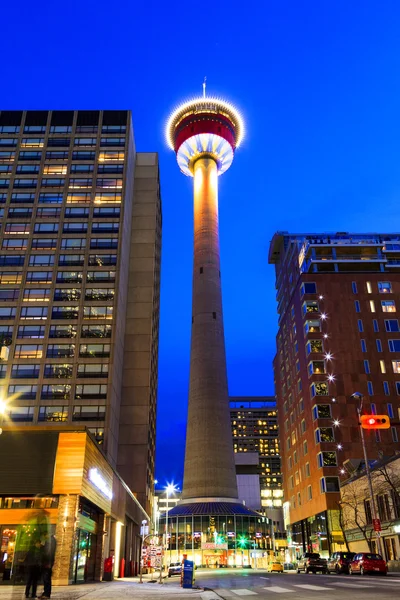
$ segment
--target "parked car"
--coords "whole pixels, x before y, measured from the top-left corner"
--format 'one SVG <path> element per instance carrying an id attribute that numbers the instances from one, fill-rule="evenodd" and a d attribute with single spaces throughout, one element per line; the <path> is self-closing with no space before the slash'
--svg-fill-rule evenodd
<path id="1" fill-rule="evenodd" d="M 325 574 L 328 574 L 327 559 L 321 558 L 319 553 L 313 553 L 307 552 L 298 560 L 297 569 L 297 573 L 304 571 L 305 573 L 316 572 L 320 571 Z"/>
<path id="2" fill-rule="evenodd" d="M 276 561 L 272 562 L 268 565 L 268 572 L 278 572 L 283 573 L 284 567 L 283 569 L 283 565 L 280 562 Z"/>
<path id="3" fill-rule="evenodd" d="M 355 556 L 355 552 L 334 552 L 327 562 L 328 568 L 328 572 L 345 573 L 349 573 L 349 565 Z"/>
<path id="4" fill-rule="evenodd" d="M 178 563 L 171 563 L 168 568 L 168 577 L 170 577 L 174 575 L 180 575 L 182 566 L 181 563 L 177 562 Z"/>
<path id="5" fill-rule="evenodd" d="M 387 575 L 387 564 L 380 554 L 366 553 L 359 553 L 355 555 L 353 560 L 349 566 L 349 571 L 350 575 L 358 573 L 361 575 L 365 575 L 367 573 L 378 573 L 383 575 Z"/>

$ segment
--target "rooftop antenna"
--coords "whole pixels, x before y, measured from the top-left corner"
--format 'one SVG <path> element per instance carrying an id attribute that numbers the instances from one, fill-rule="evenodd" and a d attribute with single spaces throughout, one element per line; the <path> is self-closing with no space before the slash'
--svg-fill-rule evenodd
<path id="1" fill-rule="evenodd" d="M 206 77 L 205 75 L 204 80 L 202 85 L 203 87 L 203 98 L 207 97 L 206 96 Z"/>

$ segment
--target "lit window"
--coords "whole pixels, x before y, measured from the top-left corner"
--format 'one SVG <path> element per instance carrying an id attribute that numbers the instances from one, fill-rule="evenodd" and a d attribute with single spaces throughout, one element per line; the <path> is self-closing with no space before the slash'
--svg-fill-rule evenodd
<path id="1" fill-rule="evenodd" d="M 376 312 L 375 307 L 375 303 L 372 299 L 370 302 L 370 308 L 371 312 Z"/>
<path id="2" fill-rule="evenodd" d="M 392 360 L 392 364 L 393 372 L 399 374 L 400 374 L 400 360 L 394 360 L 393 362 Z M 397 386 L 397 381 L 396 384 Z"/>
<path id="3" fill-rule="evenodd" d="M 67 165 L 58 164 L 56 165 L 45 165 L 43 170 L 43 174 L 46 175 L 63 175 L 67 174 Z"/>
<path id="4" fill-rule="evenodd" d="M 381 373 L 386 373 L 386 369 L 384 360 L 380 360 L 380 365 Z"/>
<path id="5" fill-rule="evenodd" d="M 372 293 L 372 287 L 370 282 L 368 280 L 366 283 L 367 292 L 370 294 Z"/>
<path id="6" fill-rule="evenodd" d="M 99 153 L 99 162 L 105 162 L 116 161 L 121 162 L 119 161 L 124 161 L 125 156 L 124 152 L 112 151 L 104 151 Z"/>
<path id="7" fill-rule="evenodd" d="M 35 345 L 17 344 L 15 347 L 14 358 L 22 358 L 29 359 L 42 358 L 43 352 L 43 345 Z"/>
<path id="8" fill-rule="evenodd" d="M 385 312 L 396 312 L 396 308 L 395 301 L 393 300 L 388 300 L 384 301 L 381 301 L 382 311 Z"/>
<path id="9" fill-rule="evenodd" d="M 378 291 L 381 293 L 391 293 L 392 291 L 392 286 L 390 282 L 378 282 Z"/>

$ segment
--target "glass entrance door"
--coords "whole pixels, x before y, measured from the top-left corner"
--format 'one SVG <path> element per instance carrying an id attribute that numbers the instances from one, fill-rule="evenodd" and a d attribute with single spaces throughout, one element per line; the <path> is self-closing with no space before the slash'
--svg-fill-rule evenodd
<path id="1" fill-rule="evenodd" d="M 81 529 L 77 529 L 75 536 L 74 569 L 74 583 L 83 583 L 89 581 L 94 581 L 95 575 L 95 557 L 97 536 Z"/>

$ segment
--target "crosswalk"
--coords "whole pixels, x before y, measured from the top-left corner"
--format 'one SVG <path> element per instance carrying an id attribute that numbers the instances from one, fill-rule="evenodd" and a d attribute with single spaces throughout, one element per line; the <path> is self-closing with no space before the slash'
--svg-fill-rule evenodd
<path id="1" fill-rule="evenodd" d="M 376 590 L 376 580 L 367 580 L 363 578 L 358 581 L 354 578 L 346 578 L 346 581 L 335 581 L 336 577 L 335 576 L 324 579 L 324 585 L 319 585 L 308 583 L 296 583 L 287 582 L 286 578 L 282 581 L 282 585 L 270 585 L 266 586 L 264 581 L 259 587 L 250 589 L 246 588 L 236 588 L 232 589 L 222 588 L 218 588 L 218 597 L 230 600 L 240 597 L 255 596 L 263 596 L 267 593 L 276 594 L 288 594 L 296 592 L 298 595 L 301 591 L 308 592 L 339 592 L 340 588 L 345 588 L 351 590 Z M 400 579 L 390 578 L 384 580 L 380 579 L 379 583 L 383 588 L 394 587 L 399 588 Z M 206 598 L 202 593 L 201 596 L 202 600 L 212 600 L 211 596 Z M 264 580 L 269 578 L 260 578 Z"/>

